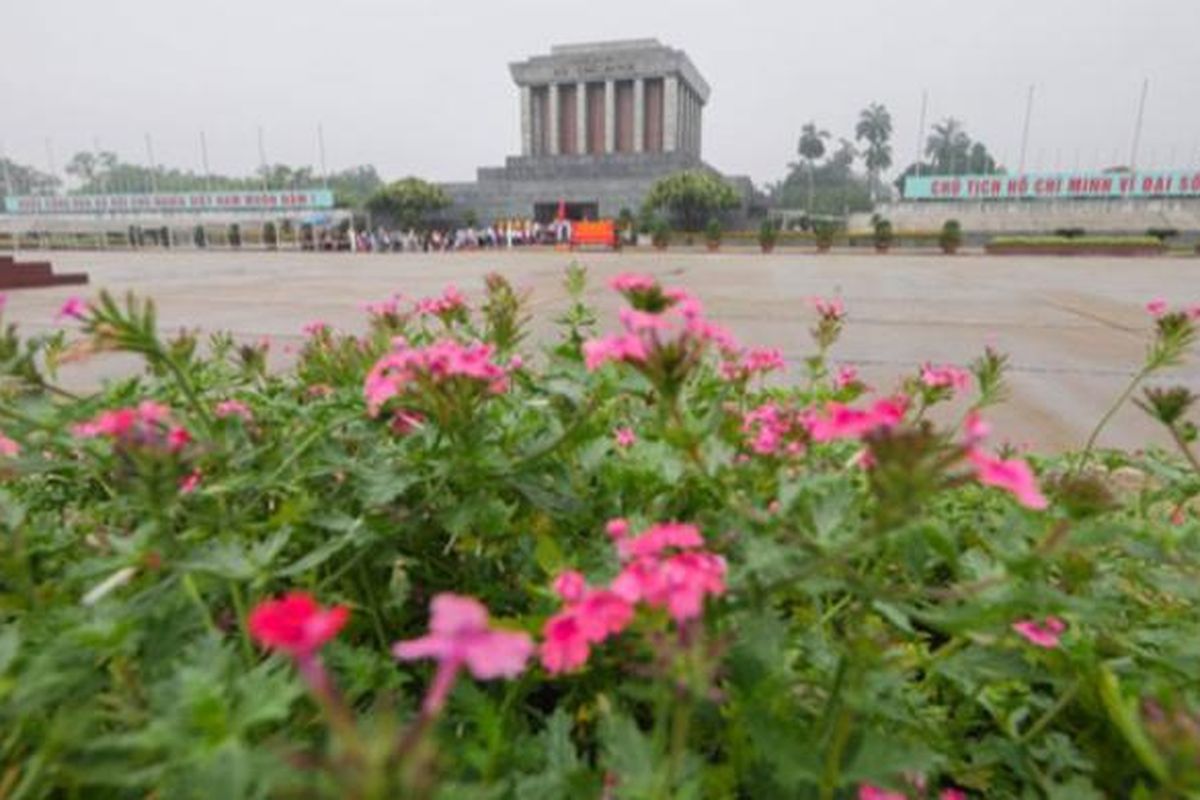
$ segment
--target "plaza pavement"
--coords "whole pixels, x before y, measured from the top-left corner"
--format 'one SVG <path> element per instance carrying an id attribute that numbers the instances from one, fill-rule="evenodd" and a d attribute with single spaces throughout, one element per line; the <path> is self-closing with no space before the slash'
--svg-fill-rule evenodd
<path id="1" fill-rule="evenodd" d="M 602 311 L 602 326 L 614 326 L 618 299 L 604 286 L 609 277 L 623 271 L 647 272 L 697 293 L 713 318 L 729 326 L 742 343 L 780 347 L 795 371 L 812 348 L 806 331 L 814 317 L 807 300 L 814 296 L 843 297 L 849 313 L 845 335 L 832 351 L 835 362 L 856 365 L 869 383 L 884 391 L 924 361 L 965 365 L 989 343 L 1011 355 L 1011 400 L 991 414 L 998 436 L 1043 452 L 1078 446 L 1140 364 L 1152 325 L 1143 304 L 1156 295 L 1178 302 L 1200 303 L 1200 259 L 1166 257 L 1142 259 L 1010 257 L 781 252 L 766 256 L 752 250 L 580 253 L 518 251 L 412 254 L 153 252 L 53 253 L 56 271 L 89 270 L 92 286 L 10 292 L 5 317 L 30 332 L 49 328 L 62 301 L 73 294 L 91 295 L 101 288 L 153 295 L 163 328 L 228 329 L 247 341 L 270 335 L 278 359 L 286 345 L 299 343 L 303 324 L 320 319 L 343 331 L 360 332 L 366 326 L 361 305 L 400 292 L 410 298 L 436 293 L 449 282 L 476 298 L 489 271 L 501 271 L 518 286 L 530 288 L 538 336 L 547 336 L 565 303 L 561 271 L 574 258 L 590 268 L 590 298 Z M 1132 406 L 1117 416 L 1101 444 L 1131 448 L 1167 439 Z M 133 367 L 129 357 L 106 355 L 64 370 L 63 384 L 83 388 Z M 1199 352 L 1191 363 L 1169 377 L 1200 392 Z"/>

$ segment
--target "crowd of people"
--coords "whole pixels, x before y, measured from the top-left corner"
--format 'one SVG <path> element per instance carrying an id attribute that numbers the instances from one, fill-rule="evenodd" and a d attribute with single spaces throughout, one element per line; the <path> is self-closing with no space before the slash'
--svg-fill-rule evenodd
<path id="1" fill-rule="evenodd" d="M 570 242 L 571 220 L 556 220 L 546 223 L 529 220 L 510 220 L 484 226 L 432 227 L 419 231 L 411 227 L 405 231 L 391 230 L 381 226 L 373 230 L 324 228 L 315 232 L 312 247 L 319 250 L 349 250 L 355 252 L 421 252 L 508 248 L 536 245 L 551 245 Z"/>

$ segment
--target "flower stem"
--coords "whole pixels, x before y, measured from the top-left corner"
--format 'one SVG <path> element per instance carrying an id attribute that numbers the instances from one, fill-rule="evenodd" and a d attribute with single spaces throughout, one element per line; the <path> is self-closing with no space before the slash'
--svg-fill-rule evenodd
<path id="1" fill-rule="evenodd" d="M 1101 432 L 1105 429 L 1112 418 L 1129 399 L 1143 380 L 1152 372 L 1152 367 L 1147 366 L 1138 372 L 1113 404 L 1100 419 L 1087 440 L 1073 473 L 1078 474 L 1086 464 L 1093 450 L 1095 444 Z"/>

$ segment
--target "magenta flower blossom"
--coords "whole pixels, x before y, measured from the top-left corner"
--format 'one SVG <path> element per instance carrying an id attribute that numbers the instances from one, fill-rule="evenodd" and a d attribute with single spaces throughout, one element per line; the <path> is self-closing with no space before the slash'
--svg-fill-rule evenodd
<path id="1" fill-rule="evenodd" d="M 927 363 L 921 366 L 920 376 L 921 382 L 927 387 L 932 389 L 947 388 L 955 392 L 969 388 L 971 376 L 969 372 L 952 365 L 937 366 Z"/>
<path id="2" fill-rule="evenodd" d="M 20 445 L 15 441 L 0 433 L 0 456 L 11 458 L 17 457 L 21 451 Z"/>
<path id="3" fill-rule="evenodd" d="M 705 541 L 695 525 L 679 523 L 660 523 L 649 528 L 638 536 L 622 538 L 617 544 L 618 555 L 624 559 L 629 559 L 647 556 L 656 557 L 668 548 L 687 549 L 702 547 Z"/>
<path id="4" fill-rule="evenodd" d="M 1029 508 L 1039 510 L 1047 507 L 1048 501 L 1041 492 L 1031 468 L 1025 461 L 1018 459 L 1002 459 L 991 456 L 977 448 L 970 448 L 967 454 L 967 459 L 974 468 L 978 479 L 982 484 L 1002 489 L 1011 493 L 1023 505 Z"/>
<path id="5" fill-rule="evenodd" d="M 78 297 L 70 297 L 64 302 L 56 316 L 56 321 L 71 318 L 69 319 L 84 320 L 87 310 L 87 305 L 84 300 Z"/>
<path id="6" fill-rule="evenodd" d="M 143 401 L 138 406 L 104 411 L 91 420 L 74 426 L 71 433 L 79 439 L 102 438 L 111 439 L 122 445 L 162 450 L 177 453 L 193 440 L 186 429 L 171 422 L 171 413 L 169 408 L 153 401 Z"/>
<path id="7" fill-rule="evenodd" d="M 607 362 L 644 362 L 649 355 L 641 339 L 636 336 L 628 334 L 618 334 L 587 341 L 583 345 L 583 351 L 585 358 L 585 364 L 588 370 L 594 371 Z"/>
<path id="8" fill-rule="evenodd" d="M 609 284 L 611 288 L 618 292 L 624 293 L 643 292 L 652 291 L 659 286 L 657 280 L 649 275 L 629 273 L 623 273 L 614 277 Z"/>
<path id="9" fill-rule="evenodd" d="M 848 365 L 844 365 L 839 367 L 833 381 L 833 385 L 836 390 L 842 390 L 860 384 L 859 374 L 855 367 Z"/>
<path id="10" fill-rule="evenodd" d="M 635 433 L 632 428 L 626 427 L 619 427 L 614 432 L 614 437 L 617 445 L 622 448 L 629 448 L 636 442 L 637 438 Z"/>
<path id="11" fill-rule="evenodd" d="M 253 421 L 253 415 L 251 409 L 243 402 L 236 400 L 227 400 L 219 403 L 215 409 L 215 415 L 219 418 L 240 417 L 244 422 L 248 423 Z"/>
<path id="12" fill-rule="evenodd" d="M 1047 649 L 1053 649 L 1059 646 L 1062 633 L 1066 630 L 1066 625 L 1060 618 L 1053 616 L 1047 616 L 1041 624 L 1031 619 L 1015 622 L 1012 626 L 1013 630 L 1035 646 Z"/>
<path id="13" fill-rule="evenodd" d="M 420 395 L 432 387 L 452 382 L 458 385 L 465 383 L 491 394 L 504 393 L 508 387 L 508 375 L 505 368 L 493 362 L 494 348 L 490 345 L 479 343 L 465 345 L 449 338 L 424 347 L 411 347 L 402 339 L 396 339 L 393 352 L 380 359 L 372 368 L 365 381 L 364 392 L 369 412 L 373 416 L 377 415 L 384 404 L 392 398 L 408 394 Z"/>
<path id="14" fill-rule="evenodd" d="M 302 328 L 302 332 L 307 336 L 312 337 L 317 337 L 325 334 L 330 330 L 330 326 L 325 321 L 316 320 L 305 324 Z"/>
<path id="15" fill-rule="evenodd" d="M 525 633 L 490 629 L 487 609 L 475 599 L 443 592 L 433 598 L 429 634 L 419 638 L 395 643 L 392 653 L 401 660 L 435 659 L 438 663 L 434 679 L 426 694 L 423 709 L 428 716 L 441 711 L 461 669 L 465 668 L 478 679 L 514 678 L 523 671 L 534 648 L 531 638 Z"/>
<path id="16" fill-rule="evenodd" d="M 560 574 L 553 583 L 554 592 L 564 601 L 573 603 L 582 600 L 587 587 L 586 580 L 582 574 L 574 570 L 569 570 Z"/>
<path id="17" fill-rule="evenodd" d="M 202 475 L 201 471 L 197 469 L 187 475 L 180 481 L 179 488 L 180 493 L 185 495 L 194 493 L 199 487 L 202 479 Z"/>
<path id="18" fill-rule="evenodd" d="M 627 520 L 618 518 L 608 521 L 605 529 L 608 536 L 614 541 L 618 541 L 626 537 L 630 531 L 630 526 Z"/>
<path id="19" fill-rule="evenodd" d="M 1148 313 L 1155 317 L 1161 316 L 1167 312 L 1168 304 L 1166 300 L 1162 298 L 1155 298 L 1148 302 L 1145 307 Z"/>
<path id="20" fill-rule="evenodd" d="M 813 441 L 820 442 L 859 438 L 877 429 L 894 427 L 902 422 L 907 409 L 907 401 L 902 396 L 880 399 L 867 409 L 857 409 L 835 402 L 827 403 L 823 414 L 810 414 L 807 421 L 809 433 Z"/>
<path id="21" fill-rule="evenodd" d="M 787 368 L 781 351 L 776 348 L 752 348 L 722 362 L 721 367 L 721 374 L 724 379 L 731 382 L 745 381 L 756 375 L 764 375 L 774 371 L 781 371 Z"/>
<path id="22" fill-rule="evenodd" d="M 414 303 L 414 309 L 417 314 L 425 316 L 438 316 L 444 320 L 466 310 L 466 300 L 456 286 L 450 284 L 444 288 L 441 297 L 423 298 Z"/>
<path id="23" fill-rule="evenodd" d="M 815 311 L 821 316 L 835 321 L 843 318 L 845 314 L 845 308 L 842 300 L 837 298 L 831 299 L 827 299 L 819 297 L 812 297 L 810 302 Z"/>
<path id="24" fill-rule="evenodd" d="M 7 297 L 5 293 L 0 292 L 0 312 L 2 312 L 6 305 L 7 301 Z"/>
<path id="25" fill-rule="evenodd" d="M 349 608 L 338 606 L 327 609 L 320 607 L 310 595 L 302 592 L 293 592 L 280 599 L 261 602 L 251 612 L 248 619 L 248 628 L 252 636 L 265 647 L 284 652 L 298 659 L 310 658 L 340 631 L 349 618 Z"/>
<path id="26" fill-rule="evenodd" d="M 985 440 L 991 434 L 991 425 L 982 419 L 980 415 L 975 411 L 971 411 L 967 415 L 964 421 L 965 440 L 968 447 L 972 447 L 977 444 Z"/>
<path id="27" fill-rule="evenodd" d="M 858 796 L 858 800 L 907 800 L 907 796 L 903 793 L 889 791 L 869 784 L 863 784 L 859 789 Z"/>
<path id="28" fill-rule="evenodd" d="M 373 317 L 380 317 L 395 316 L 399 315 L 400 304 L 403 298 L 401 294 L 396 294 L 386 300 L 376 303 L 368 303 L 363 306 L 364 310 Z"/>
<path id="29" fill-rule="evenodd" d="M 939 800 L 969 800 L 966 792 L 956 788 L 949 788 L 942 790 L 939 796 Z"/>

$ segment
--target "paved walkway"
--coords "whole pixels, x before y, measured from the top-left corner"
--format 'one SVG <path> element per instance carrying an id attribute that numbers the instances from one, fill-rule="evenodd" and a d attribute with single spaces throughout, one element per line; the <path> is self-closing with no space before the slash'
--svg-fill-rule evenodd
<path id="1" fill-rule="evenodd" d="M 782 347 L 790 362 L 797 363 L 811 350 L 806 331 L 813 318 L 805 300 L 815 295 L 844 297 L 849 313 L 847 332 L 832 354 L 837 361 L 858 365 L 869 382 L 884 390 L 923 361 L 965 364 L 989 343 L 1010 354 L 1012 398 L 994 417 L 999 434 L 1043 452 L 1078 445 L 1139 365 L 1151 327 L 1143 303 L 1156 296 L 1192 303 L 1200 302 L 1200 260 L 1181 258 L 1126 259 L 844 254 L 778 253 L 768 256 L 747 250 L 726 252 L 585 253 L 575 256 L 592 271 L 592 297 L 612 325 L 618 303 L 602 283 L 620 271 L 647 271 L 698 293 L 713 317 L 727 324 L 744 343 Z M 92 287 L 151 294 L 157 301 L 163 328 L 227 329 L 246 339 L 267 335 L 282 343 L 300 340 L 300 326 L 317 318 L 349 332 L 364 329 L 362 304 L 400 292 L 410 297 L 436 293 L 448 282 L 471 294 L 480 292 L 485 274 L 501 270 L 517 285 L 531 288 L 539 335 L 548 334 L 565 297 L 560 285 L 561 271 L 573 256 L 552 251 L 366 255 L 295 253 L 55 253 L 57 271 L 90 270 Z M 30 332 L 47 328 L 70 288 L 11 292 L 6 316 Z M 1165 440 L 1137 409 L 1126 409 L 1101 442 L 1128 448 Z M 63 382 L 80 387 L 129 368 L 129 360 L 107 356 L 67 369 Z M 1200 391 L 1200 355 L 1171 377 Z"/>

